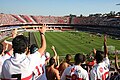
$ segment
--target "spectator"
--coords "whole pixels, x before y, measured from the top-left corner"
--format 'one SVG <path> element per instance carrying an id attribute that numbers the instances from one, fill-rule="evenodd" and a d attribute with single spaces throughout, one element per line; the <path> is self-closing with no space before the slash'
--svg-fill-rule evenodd
<path id="1" fill-rule="evenodd" d="M 55 59 L 55 68 L 57 68 L 58 70 L 59 64 L 59 56 L 58 56 L 54 46 L 52 46 L 51 49 L 53 50 L 54 54 L 53 58 Z"/>
<path id="2" fill-rule="evenodd" d="M 74 59 L 75 61 L 75 65 L 69 67 L 65 69 L 61 77 L 61 80 L 89 80 L 89 77 L 87 71 L 81 67 L 81 65 L 84 61 L 84 58 L 85 56 L 79 53 L 77 54 L 76 54 Z"/>
<path id="3" fill-rule="evenodd" d="M 39 31 L 41 35 L 41 48 L 37 49 L 39 50 L 37 51 L 33 54 L 29 55 L 31 56 L 26 56 L 26 52 L 28 51 L 28 45 L 29 47 L 28 42 L 27 37 L 26 37 L 22 35 L 20 35 L 14 38 L 12 42 L 13 52 L 14 55 L 9 59 L 6 60 L 3 65 L 2 70 L 2 79 L 11 79 L 16 78 L 19 80 L 23 79 L 21 80 L 28 80 L 32 79 L 32 73 L 37 65 L 39 65 L 36 63 L 39 63 L 39 60 L 41 56 L 44 52 L 46 48 L 46 43 L 45 34 L 44 34 L 46 30 L 46 25 L 43 25 L 42 28 L 39 28 Z"/>
<path id="4" fill-rule="evenodd" d="M 60 78 L 59 71 L 53 67 L 55 67 L 55 60 L 52 56 L 49 61 L 49 66 L 46 67 L 46 74 L 47 80 L 60 80 Z"/>
<path id="5" fill-rule="evenodd" d="M 2 66 L 5 60 L 10 58 L 13 52 L 13 50 L 11 46 L 12 46 L 12 43 L 5 40 L 2 40 L 4 41 L 0 43 L 0 77 L 1 79 Z M 13 35 L 15 36 L 14 32 Z M 13 38 L 13 37 L 12 36 L 12 38 Z"/>
<path id="6" fill-rule="evenodd" d="M 42 64 L 39 64 L 42 66 L 38 66 L 39 69 L 37 71 L 39 70 L 42 74 L 43 75 L 39 75 L 37 79 L 38 80 L 47 80 L 46 75 L 45 65 L 46 67 L 49 62 L 50 57 L 50 53 L 49 52 L 45 52 L 45 53 L 46 54 L 41 57 L 42 59 L 41 58 L 42 62 L 41 60 Z M 54 67 L 57 68 L 58 65 L 59 67 L 59 61 L 57 59 L 57 53 L 54 46 L 52 46 L 51 49 L 53 50 L 54 54 L 53 58 L 55 59 L 55 63 Z M 56 64 L 57 62 L 57 66 Z"/>
<path id="7" fill-rule="evenodd" d="M 6 38 L 1 41 L 4 46 L 4 48 L 3 46 L 4 51 L 10 51 L 12 48 L 12 42 L 5 40 Z M 13 30 L 8 34 L 13 36 L 10 36 L 6 39 L 12 40 L 15 36 L 16 38 L 17 33 L 17 29 Z"/>
<path id="8" fill-rule="evenodd" d="M 64 70 L 68 67 L 72 65 L 70 62 L 70 61 L 72 58 L 73 57 L 69 54 L 67 54 L 65 58 L 65 61 L 62 62 L 59 67 L 60 76 L 61 76 Z"/>
<path id="9" fill-rule="evenodd" d="M 45 71 L 46 73 L 45 68 L 45 67 L 47 64 L 49 60 L 50 56 L 51 55 L 47 52 L 45 52 L 45 54 L 41 56 L 41 57 L 38 64 L 33 72 L 35 80 L 47 80 L 46 75 Z"/>
<path id="10" fill-rule="evenodd" d="M 12 29 L 12 33 L 11 37 L 14 38 L 16 37 L 17 33 L 17 29 L 16 27 L 13 31 Z"/>
<path id="11" fill-rule="evenodd" d="M 96 66 L 96 59 L 95 61 L 94 57 L 96 53 L 96 49 L 94 47 L 93 51 L 91 51 L 90 55 L 87 55 L 87 64 L 86 62 L 87 67 L 86 68 L 88 69 L 86 69 L 90 75 L 90 70 L 92 69 L 95 64 Z"/>
<path id="12" fill-rule="evenodd" d="M 12 54 L 13 50 L 11 48 L 11 51 L 10 49 L 8 53 L 8 51 L 4 51 L 4 46 L 5 46 L 7 45 L 3 45 L 1 42 L 0 45 L 0 77 L 1 79 L 2 66 L 5 60 L 10 58 Z"/>
<path id="13" fill-rule="evenodd" d="M 38 80 L 47 80 L 45 72 L 45 67 L 49 61 L 50 55 L 50 53 L 46 52 L 44 52 L 46 53 L 42 55 L 40 59 L 38 64 L 33 72 L 33 79 Z M 38 46 L 36 44 L 32 44 L 30 48 L 30 54 L 34 54 L 38 49 Z M 28 56 L 29 56 L 29 55 L 28 54 Z"/>
<path id="14" fill-rule="evenodd" d="M 106 38 L 106 34 L 104 37 L 104 52 L 102 51 L 96 51 L 95 60 L 96 58 L 96 64 L 90 72 L 90 76 L 91 80 L 105 80 L 109 78 L 108 74 L 109 72 L 109 67 L 110 65 L 108 57 L 108 52 L 106 43 L 107 39 Z"/>
<path id="15" fill-rule="evenodd" d="M 120 74 L 120 69 L 118 63 L 118 59 L 117 52 L 115 52 L 115 67 Z"/>
<path id="16" fill-rule="evenodd" d="M 120 69 L 118 64 L 118 60 L 117 51 L 115 51 L 115 67 L 117 71 L 118 72 L 114 72 L 114 75 L 110 77 L 110 80 L 119 80 L 120 79 L 120 75 L 119 72 L 120 74 Z"/>
<path id="17" fill-rule="evenodd" d="M 87 71 L 88 73 L 89 71 L 89 66 L 86 62 L 86 56 L 83 57 L 84 62 L 82 64 L 81 62 L 81 67 Z"/>
<path id="18" fill-rule="evenodd" d="M 0 79 L 1 77 L 1 70 L 2 72 L 1 68 L 2 70 L 3 60 L 3 56 L 2 58 L 3 54 L 3 44 L 0 43 Z"/>

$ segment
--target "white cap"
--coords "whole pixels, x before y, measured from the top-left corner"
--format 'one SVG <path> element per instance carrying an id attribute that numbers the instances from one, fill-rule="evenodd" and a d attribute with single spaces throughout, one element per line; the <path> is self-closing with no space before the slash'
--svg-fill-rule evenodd
<path id="1" fill-rule="evenodd" d="M 49 52 L 45 52 L 45 54 L 46 60 L 50 59 L 50 53 Z"/>

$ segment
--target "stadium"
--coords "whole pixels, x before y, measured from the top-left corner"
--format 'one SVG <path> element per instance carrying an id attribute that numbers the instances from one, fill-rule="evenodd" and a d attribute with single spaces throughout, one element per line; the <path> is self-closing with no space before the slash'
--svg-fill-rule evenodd
<path id="1" fill-rule="evenodd" d="M 120 21 L 119 17 L 114 17 L 110 18 L 106 17 L 79 17 L 63 16 L 59 17 L 55 16 L 42 16 L 24 15 L 5 14 L 0 14 L 0 36 L 1 41 L 3 40 L 1 39 L 7 38 L 11 32 L 13 30 L 17 28 L 19 34 L 20 33 L 21 33 L 28 37 L 30 41 L 30 45 L 35 44 L 39 45 L 40 47 L 40 43 L 38 43 L 40 40 L 39 36 L 40 37 L 39 33 L 33 30 L 33 29 L 38 27 L 42 25 L 42 23 L 46 23 L 48 25 L 46 35 L 47 43 L 47 47 L 46 51 L 50 52 L 53 56 L 53 53 L 51 49 L 51 46 L 54 45 L 58 54 L 59 55 L 61 60 L 65 57 L 66 54 L 70 54 L 74 55 L 77 53 L 83 53 L 87 55 L 87 54 L 89 55 L 91 50 L 92 51 L 95 48 L 99 50 L 103 50 L 103 34 L 105 34 L 109 35 L 108 45 L 110 48 L 109 47 L 109 52 L 113 54 L 116 49 L 119 50 L 120 50 L 119 44 L 120 44 L 119 38 L 120 36 Z M 111 55 L 111 59 L 113 59 L 113 57 L 115 56 Z"/>
<path id="2" fill-rule="evenodd" d="M 86 32 L 100 36 L 103 34 L 107 34 L 111 36 L 111 38 L 115 39 L 119 39 L 120 35 L 119 36 L 120 32 L 120 27 L 119 29 L 120 24 L 120 20 L 118 16 L 112 17 L 97 17 L 91 16 L 93 17 L 89 16 L 88 17 L 66 16 L 39 16 L 27 15 L 23 15 L 7 14 L 0 14 L 0 25 L 1 35 L 2 35 L 6 36 L 7 34 L 5 33 L 9 33 L 12 30 L 16 28 L 18 28 L 19 31 L 24 31 L 26 30 L 31 32 L 33 28 L 37 28 L 37 27 L 42 25 L 42 23 L 46 23 L 48 25 L 47 32 L 77 32 L 77 31 Z M 1 37 L 1 39 L 3 38 L 5 37 Z M 118 50 L 120 49 L 116 46 L 118 49 Z M 84 52 L 83 50 L 82 52 Z"/>
<path id="3" fill-rule="evenodd" d="M 1 0 L 0 3 L 0 80 L 120 80 L 120 5 L 119 0 L 94 0 L 90 1 L 86 0 L 40 0 L 10 0 L 12 1 Z"/>
<path id="4" fill-rule="evenodd" d="M 97 46 L 96 48 L 98 49 L 102 49 L 102 42 L 96 42 L 92 44 L 94 41 L 94 35 L 99 37 L 103 35 L 101 34 L 106 34 L 110 36 L 111 42 L 109 42 L 111 47 L 112 46 L 113 46 L 113 50 L 111 51 L 115 50 L 115 47 L 118 50 L 120 50 L 119 46 L 120 40 L 119 42 L 120 34 L 120 30 L 119 25 L 120 27 L 120 21 L 119 17 L 99 17 L 90 16 L 86 17 L 68 16 L 43 16 L 25 15 L 5 14 L 2 14 L 1 12 L 0 16 L 0 20 L 1 40 L 9 35 L 9 32 L 16 28 L 19 30 L 17 31 L 28 32 L 23 34 L 26 34 L 26 36 L 30 37 L 31 35 L 34 36 L 34 39 L 29 38 L 30 40 L 30 44 L 33 44 L 33 42 L 39 46 L 40 43 L 37 43 L 37 40 L 40 39 L 36 36 L 40 36 L 34 33 L 34 34 L 31 32 L 35 32 L 31 29 L 37 28 L 37 27 L 42 25 L 42 23 L 46 23 L 48 25 L 47 29 L 46 38 L 48 34 L 49 35 L 55 35 L 58 37 L 55 37 L 55 40 L 51 39 L 48 38 L 48 42 L 50 42 L 48 45 L 48 49 L 47 47 L 48 52 L 52 53 L 50 46 L 55 45 L 53 46 L 59 47 L 58 51 L 58 54 L 62 56 L 65 56 L 62 54 L 66 53 L 65 54 L 69 53 L 74 54 L 78 52 L 86 53 L 88 54 L 94 47 L 95 46 Z M 56 39 L 64 35 L 65 34 L 69 34 L 67 35 L 70 40 L 65 39 L 65 37 L 62 37 L 63 39 L 60 44 L 53 44 L 55 43 L 59 43 L 60 41 L 56 42 L 54 42 L 58 40 Z M 74 41 L 71 36 L 72 34 L 74 38 L 75 37 L 78 37 L 78 39 L 76 43 Z M 70 48 L 68 48 L 68 47 L 73 44 L 75 46 L 71 46 L 73 49 L 72 51 Z M 93 37 L 84 37 L 84 34 L 88 36 L 93 36 Z M 77 46 L 78 49 L 74 51 L 74 49 Z M 79 39 L 83 40 L 82 39 L 82 38 L 85 40 L 81 42 Z M 81 49 L 79 49 L 79 46 L 82 45 Z M 66 45 L 69 43 L 70 42 L 69 46 L 67 46 Z M 89 50 L 86 46 L 90 47 Z M 80 35 L 83 35 L 82 37 L 78 36 Z M 86 38 L 91 39 L 87 41 L 86 40 L 88 39 Z M 81 33 L 83 32 L 88 32 L 86 33 Z M 60 33 L 60 35 L 58 35 L 56 34 Z M 98 40 L 99 41 L 103 40 L 102 39 Z M 79 43 L 80 43 L 79 45 L 75 45 Z M 100 43 L 101 44 L 96 44 L 96 43 Z M 64 50 L 67 48 L 68 50 Z M 63 47 L 64 46 L 66 46 L 67 47 Z M 60 48 L 61 51 L 59 51 Z M 63 50 L 61 49 L 63 48 Z M 64 42 L 65 41 L 67 42 Z"/>

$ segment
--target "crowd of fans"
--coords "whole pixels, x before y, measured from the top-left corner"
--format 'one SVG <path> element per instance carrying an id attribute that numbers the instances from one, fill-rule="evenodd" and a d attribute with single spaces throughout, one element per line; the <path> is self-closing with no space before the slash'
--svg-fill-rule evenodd
<path id="1" fill-rule="evenodd" d="M 85 16 L 81 17 L 72 17 L 72 18 L 69 16 L 39 16 L 27 15 L 23 15 L 7 14 L 2 14 L 4 13 L 0 14 L 0 25 L 7 25 L 22 24 L 40 24 L 44 23 L 49 24 L 73 24 L 88 25 L 98 25 L 103 26 L 101 25 L 106 26 L 120 26 L 120 18 L 118 17 L 90 17 L 92 16 L 84 17 Z"/>
<path id="2" fill-rule="evenodd" d="M 13 15 L 7 14 L 0 14 L 0 25 L 8 25 L 19 24 L 20 22 L 20 21 L 13 17 L 11 16 Z"/>
<path id="3" fill-rule="evenodd" d="M 88 25 L 94 25 L 107 26 L 120 26 L 120 17 L 109 18 L 107 17 L 74 17 L 72 20 L 71 24 L 75 24 Z"/>
<path id="4" fill-rule="evenodd" d="M 58 16 L 39 16 L 25 15 L 20 15 L 6 14 L 0 14 L 0 23 L 1 27 L 3 25 L 7 25 L 22 24 L 40 24 L 44 23 L 51 24 L 69 24 L 69 17 L 64 17 L 60 16 L 62 17 Z"/>
<path id="5" fill-rule="evenodd" d="M 50 53 L 46 52 L 46 41 L 45 37 L 46 27 L 48 27 L 44 24 L 41 28 L 34 29 L 34 30 L 38 30 L 40 32 L 41 40 L 41 45 L 40 49 L 37 45 L 34 44 L 30 45 L 29 44 L 28 38 L 22 35 L 16 35 L 17 33 L 17 29 L 16 29 L 12 32 L 12 36 L 13 40 L 12 41 L 12 45 L 10 42 L 6 41 L 2 42 L 0 45 L 0 67 L 0 78 L 3 80 L 11 80 L 15 79 L 20 80 L 119 80 L 120 78 L 120 74 L 119 76 L 120 69 L 118 63 L 117 51 L 116 50 L 115 62 L 116 72 L 112 73 L 110 73 L 110 62 L 108 56 L 107 41 L 107 37 L 105 34 L 104 39 L 104 53 L 103 51 L 95 50 L 94 48 L 93 52 L 93 56 L 92 54 L 88 57 L 92 59 L 92 61 L 86 61 L 86 57 L 84 54 L 80 53 L 76 53 L 75 57 L 74 58 L 74 63 L 71 63 L 72 56 L 69 54 L 67 54 L 64 61 L 60 62 L 59 61 L 59 54 L 58 56 L 54 46 L 51 47 L 52 51 L 53 50 L 54 55 L 53 57 L 51 56 L 50 58 Z M 11 48 L 10 49 L 8 44 L 10 44 Z M 7 47 L 4 46 L 8 45 L 7 46 Z"/>

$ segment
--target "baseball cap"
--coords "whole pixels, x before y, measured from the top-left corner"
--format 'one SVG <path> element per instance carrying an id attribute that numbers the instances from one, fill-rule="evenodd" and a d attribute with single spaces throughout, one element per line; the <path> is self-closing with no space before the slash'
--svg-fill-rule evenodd
<path id="1" fill-rule="evenodd" d="M 50 53 L 49 52 L 45 52 L 45 54 L 46 60 L 50 59 Z"/>

